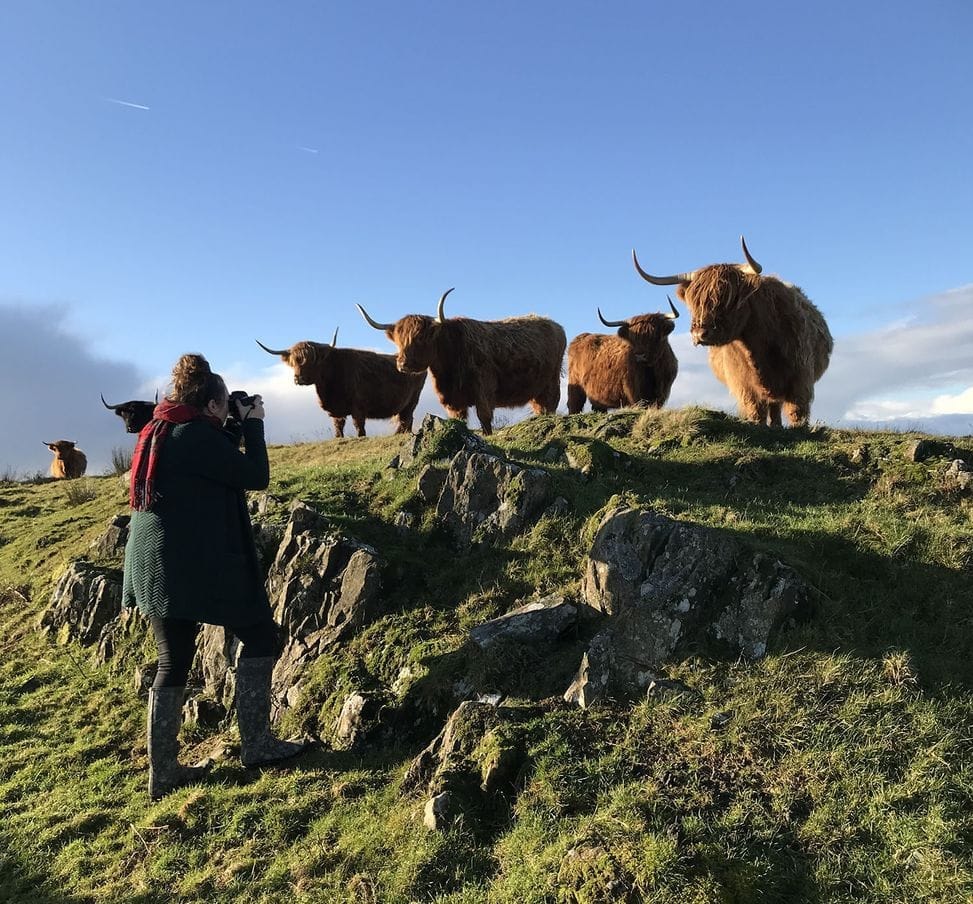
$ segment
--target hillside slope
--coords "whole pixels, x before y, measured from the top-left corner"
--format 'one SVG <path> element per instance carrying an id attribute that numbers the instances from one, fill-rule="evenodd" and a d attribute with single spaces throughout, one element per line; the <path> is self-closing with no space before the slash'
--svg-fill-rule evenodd
<path id="1" fill-rule="evenodd" d="M 272 447 L 271 522 L 298 499 L 312 506 L 337 530 L 376 550 L 382 561 L 382 614 L 314 661 L 284 728 L 318 734 L 325 744 L 287 771 L 247 772 L 234 757 L 234 729 L 185 725 L 182 743 L 203 753 L 226 747 L 209 781 L 151 803 L 145 790 L 144 702 L 137 697 L 132 674 L 155 654 L 140 625 L 127 632 L 106 664 L 91 649 L 38 630 L 56 581 L 126 507 L 126 490 L 114 475 L 72 483 L 0 484 L 0 900 L 13 902 L 174 901 L 542 902 L 969 901 L 973 896 L 973 494 L 949 471 L 952 460 L 973 461 L 973 441 L 837 430 L 770 431 L 709 411 L 692 409 L 532 418 L 497 432 L 489 443 L 509 459 L 548 472 L 560 503 L 503 541 L 459 546 L 417 488 L 416 471 L 387 467 L 403 443 L 398 436 Z M 577 600 L 586 556 L 603 513 L 621 504 L 712 528 L 784 562 L 811 587 L 813 605 L 772 637 L 767 656 L 752 662 L 688 644 L 665 664 L 666 691 L 581 709 L 561 699 L 594 629 L 584 622 L 550 648 L 508 641 L 483 652 L 469 642 L 471 628 L 540 596 Z M 495 766 L 516 746 L 518 766 L 498 792 L 482 796 L 449 826 L 434 832 L 423 827 L 424 796 L 411 766 L 461 701 L 485 692 L 500 695 L 502 722 L 474 740 L 474 761 Z M 374 703 L 371 721 L 356 744 L 341 745 L 334 727 L 344 704 L 355 691 Z"/>

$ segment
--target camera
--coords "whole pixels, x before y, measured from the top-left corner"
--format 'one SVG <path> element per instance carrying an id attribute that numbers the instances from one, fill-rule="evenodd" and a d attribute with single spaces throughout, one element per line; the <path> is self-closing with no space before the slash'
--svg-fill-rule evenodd
<path id="1" fill-rule="evenodd" d="M 229 393 L 228 400 L 231 413 L 235 414 L 236 408 L 231 404 L 236 401 L 245 408 L 253 407 L 255 403 L 255 396 L 249 394 L 241 390 L 236 390 Z"/>

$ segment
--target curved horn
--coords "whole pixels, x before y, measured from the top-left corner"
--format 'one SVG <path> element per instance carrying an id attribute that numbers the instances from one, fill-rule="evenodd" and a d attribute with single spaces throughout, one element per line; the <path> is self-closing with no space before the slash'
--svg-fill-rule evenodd
<path id="1" fill-rule="evenodd" d="M 641 277 L 652 284 L 661 286 L 666 285 L 674 285 L 691 282 L 696 272 L 694 271 L 663 277 L 652 276 L 642 269 L 638 261 L 635 250 L 633 247 L 632 254 L 633 262 L 637 271 Z"/>
<path id="2" fill-rule="evenodd" d="M 744 255 L 748 264 L 755 274 L 759 275 L 762 271 L 762 267 L 751 255 L 748 249 L 742 234 L 740 238 Z"/>
<path id="3" fill-rule="evenodd" d="M 110 410 L 116 411 L 119 406 L 114 406 L 107 403 L 104 399 L 103 394 L 101 394 L 101 399 L 105 407 Z"/>
<path id="4" fill-rule="evenodd" d="M 446 298 L 454 289 L 455 287 L 444 292 L 439 301 L 437 311 L 436 322 L 441 323 L 444 321 L 444 303 Z"/>
<path id="5" fill-rule="evenodd" d="M 380 323 L 372 319 L 361 305 L 356 303 L 356 307 L 358 308 L 362 315 L 369 325 L 376 329 L 384 331 L 390 330 L 394 327 L 395 323 L 388 323 L 386 324 Z"/>
<path id="6" fill-rule="evenodd" d="M 333 337 L 332 341 L 331 346 L 335 348 L 336 344 L 338 333 L 339 328 L 337 326 L 336 328 Z"/>
<path id="7" fill-rule="evenodd" d="M 616 328 L 628 325 L 627 320 L 613 321 L 607 321 L 603 316 L 599 307 L 597 310 L 599 318 L 606 327 Z"/>
<path id="8" fill-rule="evenodd" d="M 673 303 L 671 298 L 667 294 L 667 299 L 670 305 L 671 311 L 672 309 L 672 314 L 666 314 L 665 316 L 669 319 L 673 320 L 678 318 L 680 316 L 678 311 L 675 307 Z"/>
<path id="9" fill-rule="evenodd" d="M 159 396 L 158 388 L 155 393 L 155 398 L 154 403 L 157 404 L 158 404 L 158 394 Z"/>
<path id="10" fill-rule="evenodd" d="M 273 350 L 269 348 L 262 344 L 259 340 L 255 340 L 260 347 L 264 350 L 270 354 L 278 356 L 283 356 L 289 354 L 289 349 L 279 350 Z"/>

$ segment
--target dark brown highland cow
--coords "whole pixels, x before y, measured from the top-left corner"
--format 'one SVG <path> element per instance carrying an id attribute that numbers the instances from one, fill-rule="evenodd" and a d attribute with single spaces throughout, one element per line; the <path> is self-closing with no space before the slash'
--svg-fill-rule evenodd
<path id="1" fill-rule="evenodd" d="M 50 467 L 50 475 L 56 479 L 73 479 L 82 477 L 86 470 L 87 460 L 85 455 L 81 450 L 76 449 L 73 441 L 59 440 L 52 443 L 44 443 L 55 455 Z"/>
<path id="2" fill-rule="evenodd" d="M 451 289 L 441 295 L 436 318 L 423 315 L 407 315 L 393 323 L 378 323 L 358 304 L 359 310 L 370 325 L 385 332 L 389 339 L 398 347 L 397 366 L 404 373 L 422 373 L 428 368 L 441 403 L 451 417 L 467 420 L 469 406 L 474 406 L 484 435 L 492 433 L 493 412 L 496 408 L 521 406 L 529 403 L 536 413 L 554 413 L 560 400 L 560 381 L 566 338 L 563 328 L 552 320 L 534 315 L 494 321 L 482 321 L 461 317 L 443 318 L 444 302 Z"/>
<path id="3" fill-rule="evenodd" d="M 365 420 L 395 418 L 397 433 L 411 432 L 414 412 L 425 380 L 425 374 L 404 374 L 397 369 L 395 356 L 364 350 L 336 347 L 337 329 L 330 345 L 305 340 L 283 350 L 271 350 L 258 341 L 258 345 L 270 354 L 277 355 L 293 370 L 295 383 L 299 385 L 314 385 L 321 408 L 332 417 L 336 437 L 343 437 L 347 415 L 352 417 L 358 436 L 365 436 Z"/>
<path id="4" fill-rule="evenodd" d="M 808 422 L 815 383 L 827 369 L 834 342 L 822 314 L 800 289 L 773 276 L 761 276 L 761 266 L 751 256 L 742 236 L 740 238 L 747 264 L 713 264 L 695 271 L 663 277 L 652 276 L 642 269 L 633 249 L 633 260 L 640 275 L 654 285 L 677 285 L 676 295 L 686 303 L 691 315 L 691 336 L 694 344 L 709 346 L 709 362 L 714 373 L 729 389 L 739 404 L 741 416 L 750 421 L 776 427 L 782 426 L 782 408 L 792 426 L 804 426 Z"/>
<path id="5" fill-rule="evenodd" d="M 105 401 L 102 394 L 101 399 L 106 408 L 113 411 L 124 421 L 126 432 L 137 434 L 152 418 L 155 406 L 158 402 L 158 392 L 154 402 L 135 400 L 115 405 L 111 405 Z"/>
<path id="6" fill-rule="evenodd" d="M 642 402 L 659 409 L 665 404 L 678 371 L 678 364 L 668 340 L 678 314 L 670 299 L 671 314 L 661 313 L 639 315 L 627 320 L 608 322 L 598 309 L 598 317 L 605 326 L 618 328 L 617 335 L 583 333 L 574 338 L 568 348 L 568 372 L 567 405 L 569 414 L 579 413 L 589 398 L 593 412 L 633 405 Z"/>

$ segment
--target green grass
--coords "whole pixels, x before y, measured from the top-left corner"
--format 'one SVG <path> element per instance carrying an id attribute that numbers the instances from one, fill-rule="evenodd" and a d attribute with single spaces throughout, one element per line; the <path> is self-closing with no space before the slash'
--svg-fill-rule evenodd
<path id="1" fill-rule="evenodd" d="M 499 430 L 490 442 L 521 462 L 548 468 L 568 510 L 544 518 L 508 544 L 458 551 L 416 495 L 415 472 L 386 469 L 402 438 L 348 439 L 271 448 L 273 506 L 267 517 L 281 523 L 292 498 L 310 500 L 339 529 L 377 547 L 382 557 L 386 615 L 315 664 L 286 727 L 329 734 L 346 693 L 366 689 L 383 700 L 392 728 L 359 751 L 318 750 L 284 772 L 247 773 L 230 756 L 219 761 L 210 780 L 152 804 L 145 793 L 144 705 L 134 695 L 133 668 L 152 656 L 152 644 L 136 632 L 107 666 L 95 663 L 89 650 L 53 643 L 35 627 L 58 576 L 126 506 L 126 490 L 117 477 L 86 478 L 86 492 L 66 493 L 64 482 L 0 482 L 0 884 L 0 900 L 15 902 L 305 901 L 566 902 L 963 902 L 973 899 L 973 502 L 944 483 L 945 460 L 910 463 L 904 452 L 919 435 L 830 430 L 771 431 L 699 408 L 532 419 Z M 813 614 L 775 639 L 766 658 L 755 664 L 708 659 L 690 649 L 669 671 L 699 694 L 582 710 L 530 703 L 563 691 L 585 644 L 584 629 L 550 655 L 508 644 L 480 654 L 466 644 L 469 628 L 537 593 L 576 594 L 587 544 L 608 505 L 641 505 L 732 533 L 792 564 L 814 588 Z M 530 762 L 514 794 L 441 835 L 422 829 L 423 796 L 401 790 L 403 772 L 455 706 L 453 687 L 462 681 L 503 691 L 525 714 L 521 727 Z M 204 750 L 212 739 L 196 728 L 184 732 L 184 744 Z M 416 516 L 410 531 L 394 525 L 401 510 Z M 973 443 L 960 439 L 958 453 L 973 457 Z"/>

